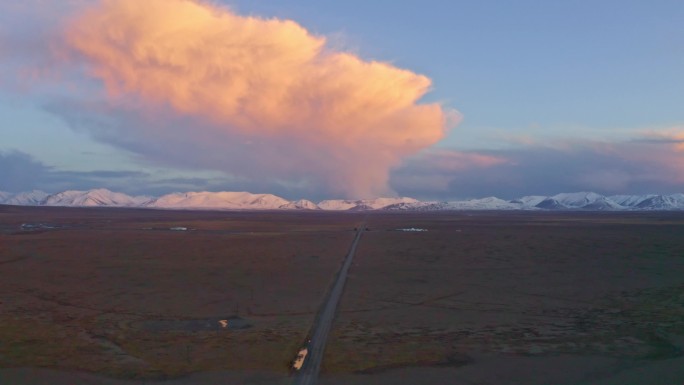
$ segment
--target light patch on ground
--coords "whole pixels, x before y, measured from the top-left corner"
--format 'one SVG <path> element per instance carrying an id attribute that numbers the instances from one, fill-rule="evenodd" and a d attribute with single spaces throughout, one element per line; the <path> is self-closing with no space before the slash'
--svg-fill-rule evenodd
<path id="1" fill-rule="evenodd" d="M 308 353 L 308 348 L 304 347 L 299 351 L 297 356 L 293 364 L 293 368 L 298 371 L 301 369 L 305 361 L 306 357 Z"/>

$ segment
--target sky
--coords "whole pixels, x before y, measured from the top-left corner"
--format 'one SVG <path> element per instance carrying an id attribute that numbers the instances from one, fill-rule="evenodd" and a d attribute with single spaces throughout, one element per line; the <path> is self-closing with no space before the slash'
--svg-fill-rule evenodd
<path id="1" fill-rule="evenodd" d="M 441 200 L 494 196 L 510 199 L 526 195 L 549 195 L 561 192 L 594 191 L 605 195 L 684 192 L 684 3 L 678 0 L 456 1 L 303 1 L 73 0 L 30 0 L 0 3 L 0 191 L 88 189 L 102 187 L 131 194 L 157 195 L 177 191 L 246 191 L 275 194 L 291 199 L 367 198 L 394 195 Z"/>

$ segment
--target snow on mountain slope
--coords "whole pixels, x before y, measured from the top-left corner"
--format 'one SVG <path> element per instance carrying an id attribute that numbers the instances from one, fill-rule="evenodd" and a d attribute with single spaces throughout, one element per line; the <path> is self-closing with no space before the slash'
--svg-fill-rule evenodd
<path id="1" fill-rule="evenodd" d="M 426 202 L 404 203 L 396 204 L 385 207 L 384 210 L 421 211 L 448 211 L 471 210 L 513 210 L 532 209 L 522 204 L 504 200 L 494 197 L 476 199 L 461 201 L 439 202 Z"/>
<path id="2" fill-rule="evenodd" d="M 196 209 L 252 209 L 265 210 L 278 209 L 289 204 L 290 202 L 280 197 L 270 194 L 254 194 L 247 192 L 190 192 L 186 193 L 174 193 L 163 196 L 149 203 L 147 207 L 159 208 Z"/>
<path id="3" fill-rule="evenodd" d="M 97 189 L 86 191 L 79 191 L 71 190 L 47 196 L 42 204 L 46 206 L 67 206 L 90 207 L 98 207 L 102 206 L 113 207 L 137 207 L 143 205 L 148 202 L 150 198 L 144 197 L 132 197 L 122 193 L 113 192 L 106 189 Z"/>
<path id="4" fill-rule="evenodd" d="M 602 195 L 591 192 L 579 192 L 577 193 L 563 193 L 548 197 L 534 206 L 538 208 L 549 210 L 583 210 L 596 211 L 619 210 L 626 208 Z"/>
<path id="5" fill-rule="evenodd" d="M 578 192 L 576 193 L 562 193 L 555 195 L 551 197 L 563 205 L 569 208 L 580 208 L 606 197 L 592 192 Z"/>
<path id="6" fill-rule="evenodd" d="M 49 195 L 48 193 L 38 190 L 32 190 L 34 191 L 20 193 L 13 195 L 6 199 L 2 203 L 9 205 L 17 205 L 22 206 L 29 205 L 27 206 L 41 205 Z"/>
<path id="7" fill-rule="evenodd" d="M 672 194 L 669 196 L 681 202 L 684 202 L 684 193 L 674 193 L 676 194 Z"/>
<path id="8" fill-rule="evenodd" d="M 280 207 L 280 209 L 295 209 L 316 210 L 320 210 L 320 209 L 316 204 L 311 201 L 303 199 L 295 201 L 293 201 L 286 204 Z"/>
<path id="9" fill-rule="evenodd" d="M 454 210 L 510 210 L 523 209 L 522 205 L 518 203 L 514 203 L 494 197 L 486 197 L 488 198 L 474 199 L 463 201 L 456 201 L 448 202 L 448 208 Z"/>
<path id="10" fill-rule="evenodd" d="M 339 211 L 344 210 L 348 210 L 358 205 L 357 201 L 345 200 L 325 200 L 318 203 L 318 205 L 321 209 L 326 210 Z"/>
<path id="11" fill-rule="evenodd" d="M 554 198 L 550 197 L 547 197 L 547 198 L 543 200 L 533 207 L 535 207 L 540 209 L 551 210 L 566 210 L 569 208 Z"/>
<path id="12" fill-rule="evenodd" d="M 633 207 L 645 200 L 657 196 L 654 194 L 650 194 L 646 195 L 615 195 L 607 197 L 610 200 L 622 206 L 627 207 Z"/>
<path id="13" fill-rule="evenodd" d="M 2 204 L 14 194 L 12 194 L 7 192 L 1 191 L 0 192 L 0 204 Z"/>
<path id="14" fill-rule="evenodd" d="M 447 210 L 448 204 L 447 202 L 423 201 L 416 202 L 406 202 L 398 203 L 386 206 L 381 210 L 402 211 L 428 211 L 443 210 Z"/>
<path id="15" fill-rule="evenodd" d="M 405 204 L 419 203 L 421 202 L 413 198 L 405 197 L 399 197 L 395 198 L 381 198 L 362 200 L 363 204 L 367 205 L 375 209 L 381 209 L 391 205 L 404 203 Z"/>
<path id="16" fill-rule="evenodd" d="M 626 208 L 612 201 L 605 197 L 601 198 L 596 200 L 581 207 L 582 210 L 600 211 L 615 210 L 622 210 Z"/>
<path id="17" fill-rule="evenodd" d="M 516 199 L 510 201 L 510 203 L 519 204 L 525 207 L 529 208 L 533 208 L 543 201 L 548 198 L 545 196 L 540 196 L 534 195 L 532 196 L 526 196 Z"/>
<path id="18" fill-rule="evenodd" d="M 643 200 L 633 207 L 642 210 L 684 210 L 684 196 L 681 194 L 675 194 L 671 195 L 656 195 L 649 198 Z"/>
<path id="19" fill-rule="evenodd" d="M 618 195 L 607 197 L 612 201 L 625 207 L 637 210 L 680 210 L 684 209 L 684 194 L 680 193 L 669 195 L 646 194 L 648 195 Z"/>
<path id="20" fill-rule="evenodd" d="M 422 203 L 414 198 L 403 197 L 393 198 L 389 198 L 364 199 L 360 200 L 326 200 L 319 202 L 318 206 L 324 210 L 375 210 L 399 204 L 411 204 Z"/>

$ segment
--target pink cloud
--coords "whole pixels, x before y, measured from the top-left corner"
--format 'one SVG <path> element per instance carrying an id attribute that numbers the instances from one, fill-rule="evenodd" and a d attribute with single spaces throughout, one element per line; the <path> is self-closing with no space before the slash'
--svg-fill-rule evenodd
<path id="1" fill-rule="evenodd" d="M 374 196 L 391 193 L 388 183 L 390 170 L 399 165 L 402 159 L 434 144 L 444 137 L 445 131 L 460 120 L 458 114 L 437 104 L 422 104 L 418 101 L 429 91 L 432 82 L 426 77 L 382 62 L 366 61 L 354 55 L 329 48 L 324 37 L 314 35 L 293 21 L 242 16 L 214 5 L 186 0 L 104 0 L 80 10 L 64 24 L 64 44 L 74 64 L 84 66 L 91 77 L 102 82 L 106 90 L 107 102 L 114 109 L 134 110 L 143 118 L 135 128 L 122 128 L 120 134 L 127 136 L 127 140 L 140 142 L 141 153 L 146 154 L 153 145 L 159 159 L 169 159 L 182 147 L 185 151 L 178 155 L 199 166 L 244 176 L 259 172 L 259 177 L 306 181 L 323 185 L 328 192 L 351 197 Z M 187 121 L 186 127 L 168 123 L 174 116 Z M 257 152 L 244 151 L 240 143 L 253 147 Z M 234 153 L 246 155 L 239 160 Z"/>
<path id="2" fill-rule="evenodd" d="M 440 170 L 440 172 L 457 171 L 478 168 L 486 168 L 511 162 L 505 157 L 475 152 L 471 152 L 445 149 L 431 149 L 416 156 L 412 161 L 420 163 L 422 168 L 426 170 Z"/>

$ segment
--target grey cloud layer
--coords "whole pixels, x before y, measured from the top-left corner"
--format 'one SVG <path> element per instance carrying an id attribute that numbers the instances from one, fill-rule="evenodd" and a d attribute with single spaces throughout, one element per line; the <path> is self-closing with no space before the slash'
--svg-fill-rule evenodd
<path id="1" fill-rule="evenodd" d="M 217 176 L 213 177 L 193 177 L 191 172 L 183 174 L 168 170 L 162 175 L 154 175 L 154 173 L 134 170 L 102 170 L 84 171 L 60 170 L 40 162 L 29 154 L 18 151 L 0 151 L 0 190 L 14 193 L 37 189 L 49 192 L 55 192 L 67 190 L 86 190 L 98 188 L 105 188 L 133 195 L 150 195 L 157 196 L 180 191 L 245 191 L 271 193 L 291 199 L 299 199 L 305 196 L 320 200 L 325 199 L 327 196 L 318 192 L 313 192 L 268 180 L 258 181 Z"/>
<path id="2" fill-rule="evenodd" d="M 684 154 L 671 144 L 677 141 L 658 141 L 639 140 L 617 143 L 586 142 L 558 143 L 553 146 L 534 145 L 494 151 L 456 152 L 464 158 L 471 156 L 486 156 L 502 160 L 491 164 L 474 164 L 458 169 L 434 160 L 442 155 L 429 151 L 406 162 L 403 167 L 394 172 L 391 181 L 393 187 L 404 195 L 420 198 L 445 200 L 457 198 L 481 197 L 494 195 L 503 198 L 512 198 L 528 195 L 551 195 L 559 192 L 592 191 L 604 194 L 634 193 L 674 193 L 684 191 Z"/>

